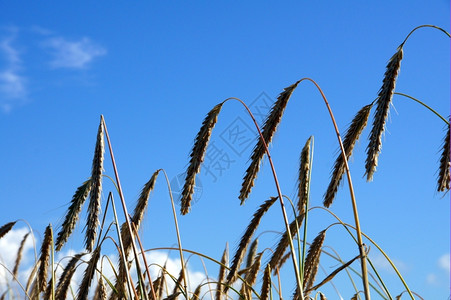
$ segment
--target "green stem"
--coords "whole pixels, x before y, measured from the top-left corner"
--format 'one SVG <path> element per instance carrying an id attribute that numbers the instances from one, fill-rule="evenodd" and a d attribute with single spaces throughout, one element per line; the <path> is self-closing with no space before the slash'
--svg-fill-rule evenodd
<path id="1" fill-rule="evenodd" d="M 393 93 L 395 94 L 406 97 L 410 99 L 415 101 L 428 109 L 442 120 L 449 126 L 449 121 L 447 120 L 442 116 L 435 110 L 423 102 L 409 95 L 403 93 L 397 92 Z"/>

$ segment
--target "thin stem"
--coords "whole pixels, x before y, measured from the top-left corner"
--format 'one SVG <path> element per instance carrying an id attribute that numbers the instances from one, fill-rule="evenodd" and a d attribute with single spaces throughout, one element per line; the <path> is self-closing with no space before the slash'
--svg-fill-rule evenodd
<path id="1" fill-rule="evenodd" d="M 153 300 L 157 300 L 152 280 L 148 266 L 147 260 L 145 254 L 144 249 L 143 247 L 139 236 L 135 225 L 133 224 L 132 224 L 134 231 L 136 234 L 137 240 L 140 247 L 142 256 L 149 282 L 153 298 Z M 146 293 L 145 293 L 146 295 L 148 294 Z"/>
<path id="2" fill-rule="evenodd" d="M 294 245 L 291 236 L 290 224 L 288 220 L 281 190 L 275 169 L 270 153 L 265 140 L 262 134 L 258 124 L 248 106 L 239 98 L 232 97 L 225 100 L 224 102 L 231 100 L 236 100 L 240 102 L 245 108 L 252 119 L 255 125 L 263 145 L 270 164 L 276 187 L 284 221 L 289 239 L 292 259 L 294 269 L 299 291 L 300 300 L 304 300 L 303 285 L 300 276 L 299 271 Z"/>
<path id="3" fill-rule="evenodd" d="M 358 213 L 357 204 L 351 178 L 351 176 L 345 151 L 335 119 L 329 104 L 323 92 L 317 83 L 313 80 L 309 78 L 303 78 L 312 82 L 317 88 L 321 94 L 329 112 L 337 137 L 345 166 L 346 171 L 353 210 L 355 224 L 358 241 L 358 245 L 360 254 L 360 258 L 362 271 L 362 277 L 364 289 L 365 299 L 369 300 L 371 299 L 369 289 L 368 276 L 367 272 L 366 257 L 366 253 L 363 244 L 359 218 Z"/>
<path id="4" fill-rule="evenodd" d="M 435 110 L 429 106 L 425 103 L 409 95 L 403 93 L 397 92 L 393 93 L 395 94 L 406 97 L 410 99 L 415 101 L 428 109 L 433 113 L 439 117 L 441 119 L 449 126 L 449 121 L 447 120 L 442 116 Z"/>
<path id="5" fill-rule="evenodd" d="M 115 176 L 118 190 L 121 201 L 122 206 L 124 215 L 127 225 L 128 230 L 131 238 L 132 248 L 134 253 L 135 261 L 138 269 L 139 265 L 138 253 L 131 225 L 130 220 L 121 186 L 116 164 L 112 147 L 107 128 L 106 123 L 103 117 L 103 115 L 101 118 L 105 132 L 105 135 L 107 139 L 110 155 Z M 142 275 L 139 271 L 138 276 L 142 277 Z"/>
<path id="6" fill-rule="evenodd" d="M 366 238 L 380 251 L 390 264 L 396 273 L 411 297 L 412 300 L 416 300 L 415 299 L 410 289 L 399 271 L 389 257 L 377 243 L 372 240 L 369 236 L 362 232 L 362 235 Z M 326 211 L 337 219 L 344 227 L 355 241 L 356 241 L 354 235 L 349 231 L 348 227 L 352 228 L 352 229 L 356 230 L 356 227 L 353 226 L 343 222 L 341 220 L 338 216 L 328 209 L 324 207 L 320 207 L 318 206 L 316 207 L 312 207 L 312 209 L 322 209 Z M 374 267 L 375 272 L 377 273 L 376 269 Z"/>
<path id="7" fill-rule="evenodd" d="M 127 259 L 125 256 L 125 252 L 121 235 L 117 213 L 115 206 L 113 197 L 111 192 L 110 191 L 108 198 L 109 199 L 111 199 L 111 203 L 115 220 L 116 227 L 118 235 L 120 250 L 120 255 L 122 256 L 122 260 L 124 264 L 124 268 L 126 273 L 127 278 L 131 278 L 130 276 L 128 267 L 126 261 L 127 263 Z M 132 293 L 132 289 L 134 291 L 133 285 L 131 284 L 129 280 L 127 280 L 128 289 L 129 293 L 130 299 L 133 299 Z"/>
<path id="8" fill-rule="evenodd" d="M 186 299 L 188 300 L 187 283 L 187 276 L 186 271 L 183 254 L 180 233 L 177 218 L 175 206 L 170 183 L 168 176 L 164 169 L 162 169 L 163 173 L 164 173 L 167 184 L 169 194 L 171 202 L 174 220 L 174 222 L 176 229 L 177 239 L 178 243 L 181 262 L 181 266 L 183 274 L 183 278 L 185 295 Z"/>
<path id="9" fill-rule="evenodd" d="M 424 24 L 426 25 L 422 25 L 418 26 L 415 28 L 406 36 L 405 40 L 401 43 L 400 47 L 402 47 L 406 42 L 410 36 L 414 32 L 418 29 L 426 27 L 434 28 L 439 30 L 446 34 L 449 37 L 451 37 L 450 33 L 449 33 L 445 30 L 440 27 L 434 25 Z"/>

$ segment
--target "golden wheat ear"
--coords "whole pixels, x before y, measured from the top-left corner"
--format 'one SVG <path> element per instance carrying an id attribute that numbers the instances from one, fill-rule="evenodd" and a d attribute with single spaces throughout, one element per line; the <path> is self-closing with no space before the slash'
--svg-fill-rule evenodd
<path id="1" fill-rule="evenodd" d="M 382 145 L 382 134 L 385 129 L 386 120 L 388 115 L 390 106 L 395 88 L 397 76 L 398 76 L 401 61 L 403 57 L 403 51 L 402 46 L 399 46 L 397 51 L 390 59 L 387 65 L 382 86 L 379 91 L 377 101 L 377 106 L 373 121 L 373 126 L 369 138 L 369 143 L 367 147 L 367 155 L 365 167 L 366 169 L 365 175 L 367 176 L 367 181 L 372 181 L 374 173 L 378 164 L 378 157 L 380 153 Z"/>
<path id="2" fill-rule="evenodd" d="M 312 137 L 309 137 L 304 146 L 301 152 L 300 162 L 298 176 L 298 214 L 305 214 L 305 211 L 308 200 L 309 187 L 310 175 L 310 168 L 311 160 L 310 153 Z"/>
<path id="3" fill-rule="evenodd" d="M 266 119 L 262 130 L 262 134 L 264 141 L 261 140 L 260 135 L 258 138 L 252 154 L 250 158 L 251 162 L 244 176 L 239 197 L 242 205 L 248 197 L 254 184 L 255 179 L 260 168 L 261 162 L 265 154 L 265 144 L 268 145 L 271 141 L 280 121 L 287 104 L 293 92 L 298 85 L 300 81 L 297 82 L 284 89 L 284 90 L 278 97 L 271 109 Z"/>
<path id="4" fill-rule="evenodd" d="M 325 240 L 326 230 L 323 230 L 317 235 L 309 248 L 305 263 L 304 276 L 304 280 L 303 284 L 304 286 L 304 291 L 310 290 L 314 283 L 319 264 L 322 246 Z M 308 293 L 303 296 L 307 297 Z"/>
<path id="5" fill-rule="evenodd" d="M 99 217 L 101 206 L 102 178 L 105 145 L 104 144 L 104 123 L 103 116 L 101 116 L 101 120 L 99 125 L 96 142 L 94 156 L 92 164 L 91 181 L 91 186 L 90 199 L 88 207 L 88 212 L 86 228 L 85 243 L 86 249 L 90 252 L 92 251 L 95 241 L 97 233 L 97 228 L 100 222 Z"/>
<path id="6" fill-rule="evenodd" d="M 260 223 L 262 217 L 265 214 L 278 198 L 276 197 L 272 197 L 268 200 L 266 200 L 254 214 L 252 219 L 247 228 L 241 239 L 238 247 L 235 253 L 229 273 L 227 279 L 227 285 L 233 284 L 237 278 L 238 271 L 242 262 L 247 248 L 255 231 Z M 251 266 L 248 263 L 247 267 Z M 253 256 L 252 254 L 251 261 L 252 261 Z M 254 244 L 257 245 L 257 242 Z"/>
<path id="7" fill-rule="evenodd" d="M 88 299 L 89 289 L 96 270 L 97 263 L 100 257 L 100 246 L 99 246 L 92 251 L 92 255 L 85 270 L 83 278 L 81 284 L 80 284 L 77 296 L 77 300 L 86 300 Z"/>
<path id="8" fill-rule="evenodd" d="M 6 224 L 0 227 L 0 238 L 1 238 L 9 232 L 17 222 L 18 221 L 14 221 L 12 222 L 6 223 Z"/>
<path id="9" fill-rule="evenodd" d="M 343 141 L 343 147 L 345 151 L 347 160 L 351 156 L 354 147 L 367 123 L 372 106 L 372 104 L 365 106 L 356 114 L 347 130 L 346 129 L 345 137 Z M 332 203 L 334 199 L 344 174 L 345 170 L 345 162 L 342 153 L 340 152 L 335 162 L 329 185 L 325 194 L 323 204 L 325 207 L 329 207 Z"/>
<path id="10" fill-rule="evenodd" d="M 72 198 L 71 203 L 66 214 L 65 219 L 57 236 L 55 244 L 55 250 L 60 251 L 63 246 L 67 241 L 69 237 L 72 233 L 79 218 L 80 213 L 83 205 L 88 196 L 91 189 L 91 180 L 87 180 L 79 187 L 77 189 Z"/>
<path id="11" fill-rule="evenodd" d="M 191 158 L 187 170 L 185 181 L 181 195 L 181 213 L 184 215 L 188 213 L 190 209 L 193 194 L 194 194 L 195 183 L 195 179 L 196 175 L 200 172 L 200 166 L 204 159 L 205 153 L 214 127 L 217 121 L 218 116 L 221 110 L 223 103 L 220 103 L 213 108 L 207 115 L 204 120 L 200 129 L 195 139 L 194 145 L 190 154 Z"/>
<path id="12" fill-rule="evenodd" d="M 46 286 L 48 270 L 52 245 L 53 234 L 51 225 L 49 224 L 46 228 L 43 241 L 41 246 L 39 262 L 40 266 L 38 272 L 38 286 L 41 291 L 45 293 L 47 286 Z"/>
<path id="13" fill-rule="evenodd" d="M 439 173 L 438 180 L 437 191 L 442 192 L 451 190 L 450 189 L 450 166 L 451 168 L 450 161 L 450 127 L 448 124 L 448 127 L 445 138 L 443 144 L 442 152 L 440 162 Z"/>
<path id="14" fill-rule="evenodd" d="M 23 237 L 17 252 L 16 259 L 12 274 L 16 279 L 18 275 L 19 266 L 23 256 L 23 250 L 27 239 L 30 233 L 31 232 L 27 232 Z"/>

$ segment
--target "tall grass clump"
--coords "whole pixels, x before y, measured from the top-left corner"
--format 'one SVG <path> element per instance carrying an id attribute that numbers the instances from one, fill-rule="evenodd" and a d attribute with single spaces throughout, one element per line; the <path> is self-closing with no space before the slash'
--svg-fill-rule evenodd
<path id="1" fill-rule="evenodd" d="M 397 92 L 396 87 L 404 54 L 403 46 L 414 31 L 425 27 L 434 28 L 450 35 L 442 29 L 431 25 L 422 25 L 411 31 L 388 61 L 376 99 L 359 110 L 350 122 L 342 138 L 330 104 L 318 83 L 307 77 L 295 81 L 281 92 L 272 106 L 261 129 L 246 103 L 239 98 L 229 98 L 216 105 L 207 113 L 193 142 L 180 199 L 180 216 L 190 213 L 197 177 L 200 172 L 213 131 L 224 105 L 230 101 L 237 101 L 245 108 L 255 127 L 256 140 L 236 198 L 242 205 L 249 198 L 264 159 L 268 159 L 274 183 L 273 193 L 262 199 L 230 256 L 228 240 L 219 260 L 197 251 L 184 248 L 170 182 L 164 168 L 148 174 L 134 206 L 133 213 L 129 213 L 113 151 L 113 145 L 105 119 L 101 115 L 94 146 L 94 152 L 89 177 L 75 190 L 55 239 L 52 224 L 47 226 L 41 239 L 40 250 L 28 274 L 27 282 L 22 284 L 20 270 L 26 242 L 35 235 L 31 231 L 22 237 L 12 271 L 1 262 L 0 266 L 7 272 L 7 291 L 0 291 L 0 299 L 111 299 L 176 300 L 224 299 L 265 300 L 283 297 L 282 284 L 295 282 L 294 286 L 287 287 L 293 300 L 327 299 L 323 288 L 339 274 L 347 272 L 352 289 L 352 299 L 371 299 L 372 294 L 384 299 L 395 299 L 368 254 L 371 247 L 382 254 L 397 275 L 404 288 L 396 298 L 422 299 L 408 284 L 385 251 L 361 229 L 357 205 L 360 200 L 354 187 L 348 162 L 368 123 L 371 124 L 366 151 L 365 174 L 367 182 L 373 180 L 382 147 L 382 139 L 390 106 L 395 95 L 404 97 L 420 104 L 440 118 L 445 124 L 445 134 L 440 152 L 436 191 L 446 194 L 450 188 L 450 122 L 425 103 L 409 95 Z M 331 169 L 331 176 L 325 192 L 321 207 L 311 207 L 310 189 L 314 164 L 314 137 L 310 135 L 301 150 L 296 181 L 297 191 L 295 202 L 283 193 L 270 150 L 270 146 L 296 88 L 304 81 L 314 84 L 325 105 L 335 132 L 339 151 Z M 171 204 L 177 246 L 146 249 L 140 235 L 145 215 L 154 213 L 149 210 L 152 193 L 157 187 L 157 181 L 163 174 L 168 191 L 167 202 Z M 268 213 L 277 202 L 280 207 L 284 226 L 275 245 L 264 245 L 257 234 Z M 352 223 L 345 222 L 331 210 L 345 176 L 348 185 Z M 355 248 L 342 259 L 338 253 L 341 245 L 326 245 L 326 232 L 333 227 L 342 229 Z M 61 252 L 80 222 L 85 232 L 83 250 L 57 261 L 55 252 Z M 175 251 L 180 258 L 177 273 L 171 273 L 167 263 L 158 264 L 147 254 L 157 250 Z M 205 266 L 205 279 L 195 286 L 191 285 L 189 264 L 191 257 L 199 258 Z M 321 221 L 323 226 L 311 241 L 310 224 L 316 210 L 324 211 L 338 221 L 332 224 Z M 322 276 L 319 272 L 324 255 L 337 262 L 334 270 Z M 18 221 L 12 221 L 0 226 L 0 240 L 8 235 Z M 104 199 L 103 178 L 111 179 L 115 189 Z M 281 272 L 290 258 L 292 263 L 291 272 L 293 278 L 282 277 Z M 216 266 L 217 277 L 209 276 L 204 260 Z M 104 174 L 104 164 L 111 161 L 114 178 Z M 109 255 L 105 254 L 106 243 L 114 246 L 116 253 Z M 86 218 L 83 223 L 80 216 L 87 199 Z M 337 286 L 337 290 L 345 290 L 348 286 Z M 151 270 L 158 270 L 155 279 Z M 374 106 L 373 119 L 369 121 Z M 103 271 L 110 266 L 111 272 Z M 76 281 L 78 271 L 81 279 Z M 328 232 L 328 239 L 334 232 Z"/>

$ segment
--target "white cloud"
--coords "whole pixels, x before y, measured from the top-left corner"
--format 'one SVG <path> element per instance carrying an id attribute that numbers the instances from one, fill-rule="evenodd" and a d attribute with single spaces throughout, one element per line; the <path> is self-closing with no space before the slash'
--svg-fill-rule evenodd
<path id="1" fill-rule="evenodd" d="M 77 41 L 69 41 L 61 37 L 56 37 L 47 40 L 44 44 L 45 48 L 50 48 L 52 51 L 53 58 L 50 64 L 53 68 L 63 68 L 82 69 L 87 67 L 95 58 L 106 54 L 106 49 L 94 43 L 89 39 L 85 37 Z"/>
<path id="2" fill-rule="evenodd" d="M 5 63 L 0 70 L 0 108 L 5 112 L 9 112 L 13 104 L 26 98 L 27 94 L 26 82 L 27 82 L 26 78 L 20 74 L 22 68 L 22 64 L 19 51 L 12 45 L 16 38 L 16 34 L 17 30 L 11 28 L 9 37 L 4 37 L 0 42 L 0 56 L 4 59 Z"/>
<path id="3" fill-rule="evenodd" d="M 27 228 L 14 229 L 14 228 L 0 239 L 0 279 L 0 291 L 5 291 L 9 286 L 13 286 L 15 291 L 15 296 L 22 295 L 21 289 L 13 280 L 9 272 L 1 265 L 5 265 L 11 272 L 14 267 L 17 252 L 24 235 L 29 232 Z M 181 267 L 179 258 L 175 257 L 169 257 L 168 253 L 159 251 L 153 251 L 146 254 L 147 262 L 152 265 L 149 268 L 152 279 L 155 280 L 161 273 L 161 267 L 166 265 L 166 270 L 173 276 L 177 278 Z M 22 262 L 19 269 L 19 282 L 25 286 L 32 271 L 34 263 L 33 243 L 30 235 L 25 244 Z M 83 252 L 70 249 L 61 252 L 57 252 L 55 257 L 57 280 L 62 273 L 64 268 L 74 255 Z M 206 277 L 205 273 L 192 271 L 188 266 L 189 291 L 193 291 L 200 283 L 205 282 Z M 85 263 L 80 262 L 72 279 L 71 284 L 73 290 L 77 291 L 84 275 Z M 114 273 L 110 264 L 107 259 L 99 260 L 97 268 L 98 270 L 102 269 L 103 274 L 114 283 L 115 281 Z M 108 258 L 116 269 L 118 262 L 118 256 L 115 254 L 108 254 Z M 168 287 L 170 293 L 174 287 L 174 282 L 167 275 L 166 280 Z M 97 282 L 98 275 L 96 275 L 89 293 L 94 293 Z M 136 270 L 133 264 L 130 272 L 136 284 Z M 82 257 L 82 261 L 89 261 L 91 255 L 86 255 Z M 39 242 L 37 246 L 37 252 L 40 248 Z M 203 291 L 206 292 L 207 289 L 206 285 Z"/>
<path id="4" fill-rule="evenodd" d="M 395 273 L 392 266 L 382 254 L 374 254 L 376 255 L 371 255 L 371 258 L 372 262 L 378 270 L 383 270 L 391 273 Z M 402 273 L 408 271 L 409 268 L 407 266 L 405 262 L 396 259 L 390 258 L 398 270 Z"/>
<path id="5" fill-rule="evenodd" d="M 438 262 L 439 267 L 443 269 L 449 273 L 450 271 L 450 253 L 442 255 L 439 259 Z"/>
<path id="6" fill-rule="evenodd" d="M 433 286 L 437 286 L 439 285 L 439 281 L 437 276 L 435 274 L 431 273 L 429 273 L 428 275 L 427 273 L 426 280 L 427 284 Z"/>

